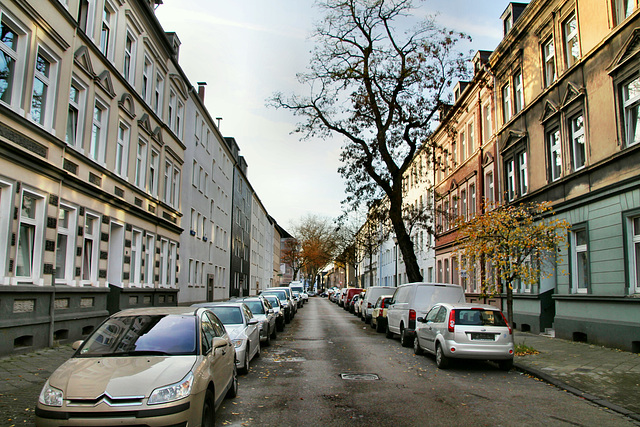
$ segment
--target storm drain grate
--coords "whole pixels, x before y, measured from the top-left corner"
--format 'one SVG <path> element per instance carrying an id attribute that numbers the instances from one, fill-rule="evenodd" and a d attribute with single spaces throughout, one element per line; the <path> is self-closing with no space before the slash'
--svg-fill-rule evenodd
<path id="1" fill-rule="evenodd" d="M 340 375 L 342 380 L 358 380 L 367 381 L 378 380 L 380 379 L 378 375 L 377 374 L 367 373 L 341 373 Z"/>

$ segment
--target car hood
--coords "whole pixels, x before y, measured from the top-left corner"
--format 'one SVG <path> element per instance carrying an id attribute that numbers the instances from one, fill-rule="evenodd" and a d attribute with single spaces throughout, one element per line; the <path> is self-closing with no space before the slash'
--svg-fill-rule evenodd
<path id="1" fill-rule="evenodd" d="M 175 383 L 183 379 L 195 364 L 197 356 L 137 356 L 133 357 L 112 357 L 74 358 L 70 359 L 57 369 L 49 379 L 50 385 L 63 390 L 65 399 L 97 399 L 105 393 L 114 398 L 128 396 L 143 396 L 148 397 L 154 389 Z"/>
<path id="2" fill-rule="evenodd" d="M 225 325 L 225 329 L 226 329 L 229 336 L 231 340 L 237 339 L 246 338 L 246 327 L 243 325 L 237 324 L 239 325 Z"/>

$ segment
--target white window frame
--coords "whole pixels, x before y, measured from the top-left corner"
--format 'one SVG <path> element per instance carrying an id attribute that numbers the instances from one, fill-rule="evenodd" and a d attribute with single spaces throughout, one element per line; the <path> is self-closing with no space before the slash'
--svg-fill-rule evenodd
<path id="1" fill-rule="evenodd" d="M 519 195 L 521 196 L 527 194 L 528 190 L 528 166 L 527 151 L 522 151 L 517 154 L 518 170 L 518 181 Z"/>
<path id="2" fill-rule="evenodd" d="M 477 208 L 477 194 L 476 187 L 475 183 L 471 183 L 468 188 L 469 194 L 469 215 L 472 219 L 476 216 Z"/>
<path id="3" fill-rule="evenodd" d="M 589 265 L 588 236 L 588 230 L 585 228 L 578 228 L 578 229 L 570 231 L 571 255 L 571 276 L 572 284 L 571 284 L 573 293 L 589 293 L 589 285 L 590 277 L 586 277 L 586 286 L 582 286 L 578 281 L 579 276 L 578 272 L 579 264 L 579 258 L 580 254 L 585 254 L 586 258 L 585 267 L 586 265 L 586 275 L 590 276 Z M 577 245 L 577 237 L 578 233 L 585 233 L 587 243 Z"/>
<path id="4" fill-rule="evenodd" d="M 515 162 L 514 158 L 512 158 L 506 162 L 506 176 L 507 180 L 506 184 L 507 200 L 512 201 L 516 198 L 516 191 L 515 168 Z"/>
<path id="5" fill-rule="evenodd" d="M 145 53 L 144 58 L 142 73 L 141 91 L 141 95 L 143 99 L 147 104 L 147 105 L 151 106 L 152 96 L 153 91 L 152 88 L 154 83 L 153 76 L 154 64 L 152 60 Z"/>
<path id="6" fill-rule="evenodd" d="M 53 133 L 53 124 L 55 105 L 57 94 L 57 85 L 58 59 L 43 46 L 39 45 L 37 49 L 36 60 L 34 71 L 33 87 L 31 93 L 30 110 L 28 116 L 33 122 L 43 127 Z M 43 93 L 44 101 L 37 110 L 34 105 L 36 93 L 36 81 L 39 81 L 43 86 Z M 49 67 L 46 73 L 38 69 L 38 58 L 42 58 L 42 60 L 47 62 Z M 38 114 L 33 113 L 39 110 Z"/>
<path id="7" fill-rule="evenodd" d="M 623 115 L 626 146 L 631 146 L 640 142 L 640 75 L 636 74 L 634 78 L 629 80 L 622 85 Z"/>
<path id="8" fill-rule="evenodd" d="M 553 36 L 550 36 L 543 42 L 542 46 L 543 68 L 544 80 L 543 80 L 545 88 L 550 86 L 556 80 L 557 74 L 556 70 L 555 51 L 555 46 Z"/>
<path id="9" fill-rule="evenodd" d="M 142 268 L 143 250 L 143 231 L 136 228 L 132 228 L 132 232 L 130 257 L 129 286 L 134 287 L 142 287 L 142 276 L 143 272 Z"/>
<path id="10" fill-rule="evenodd" d="M 549 177 L 551 182 L 556 181 L 562 177 L 562 145 L 560 129 L 559 127 L 555 127 L 546 132 L 549 161 Z"/>
<path id="11" fill-rule="evenodd" d="M 164 82 L 164 77 L 158 72 L 156 75 L 154 83 L 153 102 L 153 109 L 156 114 L 161 117 L 162 115 L 163 104 Z"/>
<path id="12" fill-rule="evenodd" d="M 15 274 L 14 280 L 14 284 L 22 282 L 29 282 L 39 285 L 43 285 L 42 270 L 43 262 L 45 227 L 46 203 L 45 195 L 36 192 L 31 190 L 23 189 L 20 196 L 20 203 L 18 211 L 18 231 L 16 235 L 16 254 L 14 270 Z M 29 274 L 21 275 L 18 270 L 21 245 L 23 244 L 21 231 L 23 224 L 28 227 L 32 227 L 33 231 L 33 240 L 31 243 L 30 254 L 28 254 Z M 33 217 L 23 215 L 23 208 L 25 196 L 33 199 L 35 204 L 33 213 Z"/>
<path id="13" fill-rule="evenodd" d="M 502 96 L 503 123 L 504 124 L 508 123 L 511 120 L 512 116 L 511 93 L 511 89 L 510 83 L 505 83 L 507 84 L 503 85 L 501 90 Z"/>
<path id="14" fill-rule="evenodd" d="M 467 147 L 468 153 L 467 158 L 470 158 L 475 150 L 474 123 L 473 119 L 467 123 Z"/>
<path id="15" fill-rule="evenodd" d="M 160 259 L 161 270 L 159 287 L 168 288 L 175 288 L 176 257 L 177 255 L 177 242 L 162 238 L 161 241 L 161 261 Z"/>
<path id="16" fill-rule="evenodd" d="M 144 274 L 143 287 L 153 287 L 155 279 L 154 277 L 155 257 L 155 235 L 147 232 L 145 236 L 144 261 Z"/>
<path id="17" fill-rule="evenodd" d="M 117 28 L 117 9 L 110 1 L 105 0 L 101 15 L 100 16 L 101 22 L 99 30 L 98 47 L 100 51 L 109 61 L 113 61 L 114 48 L 114 44 Z M 105 29 L 107 34 L 105 35 Z"/>
<path id="18" fill-rule="evenodd" d="M 584 113 L 581 111 L 569 118 L 569 129 L 572 152 L 573 167 L 575 172 L 585 167 L 586 163 L 586 149 Z M 581 126 L 577 127 L 576 122 L 581 118 Z M 582 162 L 580 165 L 580 155 L 582 158 Z"/>
<path id="19" fill-rule="evenodd" d="M 11 48 L 0 40 L 0 51 L 7 56 L 13 61 L 13 69 L 11 75 L 11 81 L 2 94 L 8 93 L 10 98 L 7 100 L 0 99 L 0 103 L 7 105 L 12 109 L 25 114 L 21 108 L 22 92 L 24 81 L 27 48 L 28 40 L 27 33 L 17 22 L 8 15 L 0 4 L 0 27 L 9 27 L 16 37 L 15 43 Z"/>
<path id="20" fill-rule="evenodd" d="M 147 169 L 148 147 L 148 142 L 140 136 L 137 143 L 136 148 L 136 163 L 135 170 L 134 183 L 137 187 L 142 189 L 146 189 L 146 173 Z"/>
<path id="21" fill-rule="evenodd" d="M 614 11 L 615 25 L 619 25 L 630 16 L 633 12 L 636 1 L 634 0 L 614 0 Z"/>
<path id="22" fill-rule="evenodd" d="M 567 68 L 571 68 L 581 57 L 580 50 L 580 46 L 578 34 L 578 27 L 576 13 L 572 12 L 567 19 L 563 22 L 562 27 L 564 40 L 565 58 L 565 63 Z M 578 52 L 574 56 L 574 49 Z"/>
<path id="23" fill-rule="evenodd" d="M 93 110 L 91 136 L 89 140 L 89 146 L 87 152 L 89 158 L 103 165 L 105 164 L 106 146 L 108 128 L 109 112 L 108 104 L 96 97 Z M 101 110 L 100 118 L 97 117 L 96 110 Z"/>
<path id="24" fill-rule="evenodd" d="M 132 87 L 135 87 L 136 66 L 137 48 L 137 39 L 132 31 L 127 27 L 125 38 L 124 50 L 123 67 L 123 75 L 125 79 L 129 82 Z M 131 41 L 131 45 L 132 46 L 128 47 L 130 39 Z"/>
<path id="25" fill-rule="evenodd" d="M 198 164 L 196 160 L 194 158 L 193 162 L 192 177 L 192 183 L 193 187 L 198 188 L 199 180 L 198 172 L 199 170 Z"/>
<path id="26" fill-rule="evenodd" d="M 169 94 L 169 98 L 167 116 L 167 123 L 170 129 L 175 132 L 176 112 L 176 108 L 177 96 L 174 90 L 170 88 Z"/>
<path id="27" fill-rule="evenodd" d="M 160 171 L 159 169 L 160 153 L 156 150 L 152 148 L 151 151 L 151 156 L 149 164 L 149 169 L 148 190 L 151 195 L 156 198 L 158 197 L 158 191 L 159 177 Z"/>
<path id="28" fill-rule="evenodd" d="M 485 184 L 485 193 L 484 195 L 486 202 L 485 204 L 489 205 L 495 203 L 494 186 L 494 176 L 493 169 L 489 171 L 485 172 L 485 176 L 484 180 Z"/>
<path id="29" fill-rule="evenodd" d="M 117 143 L 115 157 L 115 165 L 114 172 L 118 175 L 126 180 L 128 179 L 128 155 L 129 151 L 131 130 L 129 125 L 120 119 L 118 129 Z"/>
<path id="30" fill-rule="evenodd" d="M 460 163 L 462 163 L 466 160 L 467 156 L 467 146 L 466 135 L 466 131 L 464 128 L 460 133 L 459 139 L 460 141 L 460 145 L 459 150 L 460 148 Z"/>
<path id="31" fill-rule="evenodd" d="M 85 211 L 85 223 L 83 229 L 81 273 L 80 282 L 81 285 L 89 285 L 96 286 L 99 284 L 98 279 L 100 240 L 100 231 L 101 217 L 97 214 Z M 87 253 L 87 243 L 92 242 L 89 253 Z M 92 222 L 92 227 L 88 228 L 87 223 L 90 218 Z"/>
<path id="32" fill-rule="evenodd" d="M 486 143 L 490 140 L 493 132 L 492 125 L 492 119 L 491 104 L 492 103 L 488 102 L 483 105 L 482 109 L 483 113 L 483 142 Z"/>
<path id="33" fill-rule="evenodd" d="M 8 268 L 9 263 L 8 261 L 11 238 L 11 227 L 13 223 L 14 195 L 15 193 L 14 186 L 11 182 L 0 179 L 0 284 L 8 284 L 9 279 Z"/>
<path id="34" fill-rule="evenodd" d="M 56 248 L 55 265 L 55 283 L 75 286 L 76 283 L 74 279 L 75 272 L 76 249 L 78 212 L 77 208 L 68 204 L 61 203 L 59 207 Z M 65 236 L 67 241 L 66 250 L 61 254 L 60 236 Z M 63 225 L 61 215 L 63 210 L 68 214 L 67 222 L 67 226 Z M 64 255 L 64 265 L 61 265 L 59 254 Z"/>
<path id="35" fill-rule="evenodd" d="M 636 294 L 640 294 L 640 216 L 637 215 L 627 218 L 627 235 L 629 260 L 627 264 L 629 269 L 629 280 L 630 278 L 629 292 L 631 295 Z M 636 228 L 635 221 L 638 220 L 638 224 Z"/>
<path id="36" fill-rule="evenodd" d="M 524 107 L 524 99 L 523 78 L 522 71 L 518 71 L 513 77 L 514 91 L 514 106 L 515 114 L 519 113 Z"/>
<path id="37" fill-rule="evenodd" d="M 68 145 L 78 150 L 82 151 L 82 145 L 81 147 L 86 111 L 86 95 L 87 93 L 86 86 L 73 76 L 70 87 L 69 104 L 67 120 L 67 125 L 65 131 L 65 140 Z M 71 118 L 72 110 L 75 111 L 76 122 L 72 126 L 75 130 L 74 134 L 70 136 L 69 131 L 70 124 L 69 121 Z M 77 95 L 76 99 L 72 98 L 72 93 L 73 89 Z"/>
<path id="38" fill-rule="evenodd" d="M 177 103 L 176 115 L 175 124 L 175 133 L 181 141 L 183 138 L 184 116 L 184 103 L 180 100 L 178 100 Z"/>

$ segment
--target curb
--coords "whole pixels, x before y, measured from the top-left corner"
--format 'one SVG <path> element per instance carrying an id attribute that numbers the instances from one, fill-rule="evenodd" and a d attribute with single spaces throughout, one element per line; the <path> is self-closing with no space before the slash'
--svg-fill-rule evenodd
<path id="1" fill-rule="evenodd" d="M 513 367 L 518 370 L 524 372 L 575 395 L 596 404 L 628 417 L 640 423 L 640 414 L 629 410 L 625 408 L 610 402 L 605 399 L 598 397 L 580 390 L 563 382 L 552 376 L 547 374 L 540 370 L 528 367 L 516 362 Z"/>

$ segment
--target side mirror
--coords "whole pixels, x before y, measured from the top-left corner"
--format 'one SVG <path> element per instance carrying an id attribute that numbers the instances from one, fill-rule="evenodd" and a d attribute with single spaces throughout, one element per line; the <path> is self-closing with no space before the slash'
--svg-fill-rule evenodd
<path id="1" fill-rule="evenodd" d="M 82 344 L 85 341 L 81 340 L 77 340 L 79 341 L 75 341 L 72 345 L 72 349 L 74 350 L 77 350 Z"/>
<path id="2" fill-rule="evenodd" d="M 249 318 L 248 325 L 254 325 L 259 323 L 258 319 L 254 318 L 251 318 L 250 320 Z"/>
<path id="3" fill-rule="evenodd" d="M 416 321 L 421 323 L 425 323 L 425 319 L 422 317 L 418 317 L 416 320 Z"/>
<path id="4" fill-rule="evenodd" d="M 223 338 L 218 337 L 214 337 L 213 342 L 213 346 L 214 350 L 220 348 L 225 347 L 230 344 L 228 342 L 228 341 Z"/>
<path id="5" fill-rule="evenodd" d="M 274 310 L 273 309 L 269 309 L 268 312 L 268 314 L 273 314 L 274 312 Z"/>

